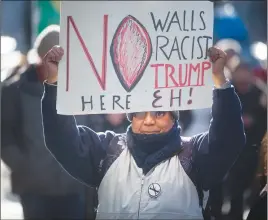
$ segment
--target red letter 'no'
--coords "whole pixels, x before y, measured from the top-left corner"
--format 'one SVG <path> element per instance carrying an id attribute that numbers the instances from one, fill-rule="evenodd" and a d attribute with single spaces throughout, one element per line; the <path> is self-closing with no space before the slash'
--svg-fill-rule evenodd
<path id="1" fill-rule="evenodd" d="M 89 62 L 98 81 L 102 89 L 105 90 L 106 84 L 107 61 L 107 44 L 108 24 L 108 15 L 104 15 L 103 34 L 103 44 L 102 65 L 102 70 L 101 77 L 97 70 L 94 63 L 92 58 L 84 42 L 72 17 L 73 16 L 67 16 L 67 55 L 66 70 L 67 74 L 66 79 L 66 91 L 69 91 L 69 57 L 70 31 L 70 24 L 72 25 L 81 45 L 86 56 Z"/>

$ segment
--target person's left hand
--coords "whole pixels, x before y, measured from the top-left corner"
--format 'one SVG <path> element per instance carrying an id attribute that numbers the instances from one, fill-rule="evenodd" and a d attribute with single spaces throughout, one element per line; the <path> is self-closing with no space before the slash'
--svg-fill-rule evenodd
<path id="1" fill-rule="evenodd" d="M 223 51 L 220 49 L 216 47 L 210 47 L 208 51 L 208 55 L 212 64 L 212 78 L 214 83 L 214 87 L 219 88 L 227 81 L 225 76 L 224 73 L 224 68 L 226 64 L 227 60 L 227 54 Z"/>

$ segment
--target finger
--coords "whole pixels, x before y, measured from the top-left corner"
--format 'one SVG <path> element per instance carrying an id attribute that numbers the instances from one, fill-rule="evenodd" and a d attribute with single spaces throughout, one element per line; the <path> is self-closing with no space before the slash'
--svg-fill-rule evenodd
<path id="1" fill-rule="evenodd" d="M 63 54 L 64 53 L 64 49 L 62 47 L 58 47 L 57 50 L 61 51 L 59 52 Z"/>
<path id="2" fill-rule="evenodd" d="M 217 53 L 216 55 L 214 51 L 211 51 L 209 55 L 209 58 L 211 62 L 215 62 L 217 59 Z"/>
<path id="3" fill-rule="evenodd" d="M 47 60 L 47 62 L 54 62 L 55 64 L 56 60 L 56 56 L 54 55 L 50 55 Z"/>
<path id="4" fill-rule="evenodd" d="M 64 51 L 62 47 L 58 46 L 55 46 L 52 48 L 60 54 L 63 55 Z"/>
<path id="5" fill-rule="evenodd" d="M 220 50 L 219 51 L 219 58 L 225 58 L 227 55 L 224 51 Z"/>
<path id="6" fill-rule="evenodd" d="M 220 58 L 220 50 L 214 47 L 211 48 L 210 47 L 208 52 L 210 60 L 212 62 L 214 62 Z"/>
<path id="7" fill-rule="evenodd" d="M 209 51 L 209 56 L 213 57 L 214 56 L 215 56 L 217 50 L 216 49 L 212 47 L 211 49 L 210 47 L 208 53 Z"/>
<path id="8" fill-rule="evenodd" d="M 215 47 L 210 48 L 213 54 L 217 54 L 221 57 L 225 57 L 226 53 L 218 47 L 213 46 Z"/>
<path id="9" fill-rule="evenodd" d="M 54 57 L 54 61 L 59 62 L 61 60 L 61 56 L 60 52 L 55 49 L 54 51 L 53 49 Z"/>
<path id="10" fill-rule="evenodd" d="M 53 52 L 57 55 L 61 54 L 60 53 L 58 48 L 53 48 Z"/>
<path id="11" fill-rule="evenodd" d="M 58 57 L 57 53 L 53 50 L 52 50 L 49 57 L 50 58 L 49 61 L 58 62 L 57 60 L 58 58 L 56 57 Z"/>
<path id="12" fill-rule="evenodd" d="M 58 54 L 59 54 L 59 55 L 63 53 L 63 49 L 61 47 L 57 47 L 53 49 L 55 50 L 54 51 Z"/>
<path id="13" fill-rule="evenodd" d="M 52 51 L 48 51 L 50 52 L 45 56 L 44 61 L 44 62 L 49 63 L 50 62 L 54 62 L 54 58 L 55 60 L 54 56 L 55 56 L 53 52 Z"/>
<path id="14" fill-rule="evenodd" d="M 214 52 L 213 48 L 209 48 L 208 53 L 209 58 L 212 62 L 214 56 Z"/>
<path id="15" fill-rule="evenodd" d="M 62 48 L 58 47 L 60 48 L 55 48 L 55 50 L 54 51 L 57 56 L 57 61 L 59 62 L 61 60 L 64 53 Z"/>

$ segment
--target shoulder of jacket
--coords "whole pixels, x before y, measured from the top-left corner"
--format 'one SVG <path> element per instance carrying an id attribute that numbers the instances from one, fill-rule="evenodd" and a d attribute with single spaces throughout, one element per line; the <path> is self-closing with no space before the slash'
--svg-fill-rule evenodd
<path id="1" fill-rule="evenodd" d="M 193 158 L 195 156 L 195 152 L 198 148 L 200 144 L 200 138 L 202 138 L 205 133 L 201 133 L 193 136 L 187 137 L 182 136 L 181 139 L 182 154 L 192 155 Z"/>
<path id="2" fill-rule="evenodd" d="M 179 158 L 181 159 L 183 157 L 191 158 L 193 153 L 194 143 L 193 145 L 192 137 L 181 137 L 181 150 L 179 154 Z"/>
<path id="3" fill-rule="evenodd" d="M 188 147 L 191 145 L 192 145 L 192 141 L 193 137 L 189 137 L 181 136 L 181 145 L 183 148 Z"/>

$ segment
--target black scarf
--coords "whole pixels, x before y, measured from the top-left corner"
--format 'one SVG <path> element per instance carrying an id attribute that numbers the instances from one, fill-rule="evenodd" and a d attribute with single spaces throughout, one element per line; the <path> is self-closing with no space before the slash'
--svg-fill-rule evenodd
<path id="1" fill-rule="evenodd" d="M 142 168 L 144 174 L 148 173 L 154 166 L 163 161 L 171 157 L 180 151 L 181 149 L 180 127 L 178 125 L 177 120 L 169 131 L 165 133 L 155 134 L 139 134 L 133 133 L 131 125 L 127 130 L 127 145 L 138 167 Z"/>

